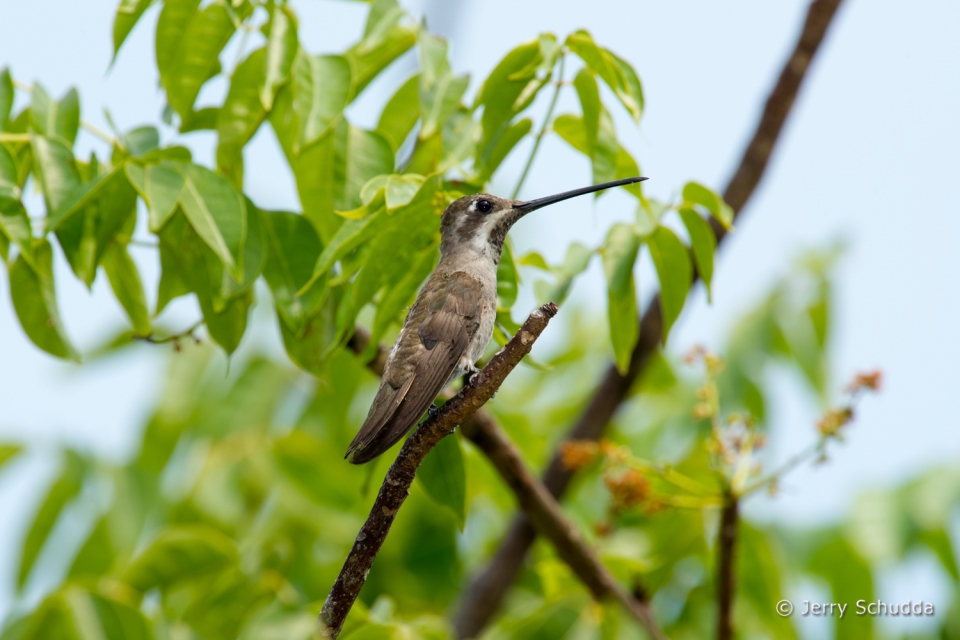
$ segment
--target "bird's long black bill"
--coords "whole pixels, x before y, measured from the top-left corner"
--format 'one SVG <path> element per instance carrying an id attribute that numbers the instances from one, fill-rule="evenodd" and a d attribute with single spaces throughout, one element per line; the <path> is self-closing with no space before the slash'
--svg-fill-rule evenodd
<path id="1" fill-rule="evenodd" d="M 540 208 L 571 198 L 614 187 L 640 182 L 646 180 L 646 177 L 632 177 L 581 188 L 541 198 L 520 203 L 513 207 L 522 211 L 526 214 Z"/>

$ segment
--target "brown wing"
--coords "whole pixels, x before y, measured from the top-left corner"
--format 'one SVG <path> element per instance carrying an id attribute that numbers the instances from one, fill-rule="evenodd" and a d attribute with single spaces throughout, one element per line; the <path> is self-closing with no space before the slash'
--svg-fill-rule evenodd
<path id="1" fill-rule="evenodd" d="M 478 327 L 482 286 L 478 280 L 461 271 L 450 274 L 440 274 L 426 284 L 405 322 L 395 348 L 395 352 L 386 368 L 380 388 L 363 425 L 347 451 L 352 463 L 361 464 L 378 456 L 402 438 L 419 419 L 446 385 Z"/>

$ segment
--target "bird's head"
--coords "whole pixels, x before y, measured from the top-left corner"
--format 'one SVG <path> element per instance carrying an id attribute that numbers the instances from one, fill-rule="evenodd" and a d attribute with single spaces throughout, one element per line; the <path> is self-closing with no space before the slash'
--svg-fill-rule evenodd
<path id="1" fill-rule="evenodd" d="M 563 200 L 609 188 L 644 181 L 645 177 L 633 177 L 577 189 L 529 201 L 512 200 L 487 194 L 477 194 L 462 197 L 450 204 L 443 213 L 441 221 L 441 256 L 447 256 L 462 251 L 489 253 L 495 264 L 499 262 L 505 237 L 513 225 L 528 213 Z"/>

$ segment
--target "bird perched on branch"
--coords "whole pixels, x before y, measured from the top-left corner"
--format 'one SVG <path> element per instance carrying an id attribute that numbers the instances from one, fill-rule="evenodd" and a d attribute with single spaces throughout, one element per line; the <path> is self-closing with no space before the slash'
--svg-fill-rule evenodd
<path id="1" fill-rule="evenodd" d="M 345 454 L 353 464 L 361 464 L 374 459 L 401 439 L 429 408 L 439 393 L 454 380 L 465 373 L 477 374 L 475 363 L 481 356 L 493 334 L 497 304 L 497 269 L 507 233 L 520 218 L 537 209 L 574 197 L 613 187 L 639 182 L 647 178 L 633 177 L 578 189 L 530 201 L 516 201 L 485 194 L 465 196 L 451 203 L 441 216 L 440 262 L 424 284 L 406 318 L 385 366 L 380 387 L 364 423 Z"/>

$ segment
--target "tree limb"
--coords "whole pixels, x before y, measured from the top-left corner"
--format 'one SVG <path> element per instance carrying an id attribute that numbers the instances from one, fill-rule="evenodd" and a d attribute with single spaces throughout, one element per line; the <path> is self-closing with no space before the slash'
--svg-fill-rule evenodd
<path id="1" fill-rule="evenodd" d="M 717 640 L 732 640 L 734 636 L 732 616 L 733 605 L 736 589 L 735 559 L 739 503 L 737 497 L 728 494 L 721 512 L 721 520 L 718 535 L 717 604 L 718 611 L 717 626 Z"/>
<path id="2" fill-rule="evenodd" d="M 537 532 L 549 540 L 559 556 L 571 569 L 597 600 L 614 599 L 645 627 L 652 638 L 661 640 L 665 637 L 654 621 L 649 605 L 644 599 L 636 598 L 624 589 L 609 572 L 586 541 L 581 536 L 576 527 L 564 514 L 560 505 L 544 485 L 526 466 L 521 454 L 509 437 L 485 411 L 476 414 L 462 426 L 462 432 L 485 453 L 516 496 L 521 510 Z"/>
<path id="3" fill-rule="evenodd" d="M 520 452 L 490 413 L 481 407 L 461 424 L 461 433 L 470 440 L 486 455 L 514 493 L 521 509 L 539 533 L 549 540 L 562 560 L 566 563 L 598 601 L 612 598 L 617 601 L 648 630 L 651 637 L 658 640 L 666 638 L 655 623 L 646 598 L 627 593 L 599 560 L 587 542 L 581 537 L 574 524 L 566 518 L 560 505 L 545 486 L 527 467 Z M 347 346 L 357 354 L 363 353 L 369 344 L 370 334 L 364 329 L 357 327 Z M 389 352 L 380 344 L 375 357 L 366 366 L 377 375 L 382 375 Z"/>
<path id="4" fill-rule="evenodd" d="M 798 41 L 767 100 L 759 124 L 722 196 L 738 217 L 754 192 L 765 172 L 781 132 L 814 56 L 820 46 L 842 0 L 814 0 L 810 6 Z M 507 534 L 488 565 L 476 575 L 467 588 L 454 621 L 455 630 L 460 638 L 474 638 L 487 624 L 499 607 L 503 597 L 523 566 L 526 555 L 537 534 L 522 512 L 516 516 Z M 651 301 L 641 320 L 640 338 L 632 354 L 627 374 L 620 374 L 614 365 L 609 366 L 600 384 L 576 423 L 566 436 L 567 440 L 598 440 L 659 344 L 662 328 L 659 295 Z M 544 475 L 544 483 L 554 497 L 562 496 L 573 474 L 562 464 L 558 449 Z M 719 244 L 726 237 L 726 230 L 711 217 L 710 222 Z"/>
<path id="5" fill-rule="evenodd" d="M 329 637 L 337 636 L 365 581 L 367 576 L 397 514 L 408 494 L 417 469 L 429 451 L 468 417 L 488 401 L 523 357 L 529 353 L 534 343 L 557 311 L 556 304 L 548 303 L 531 314 L 511 341 L 498 352 L 477 376 L 475 383 L 465 387 L 434 414 L 423 421 L 406 441 L 387 473 L 367 520 L 361 529 L 337 579 L 324 604 L 319 619 L 322 635 Z"/>

